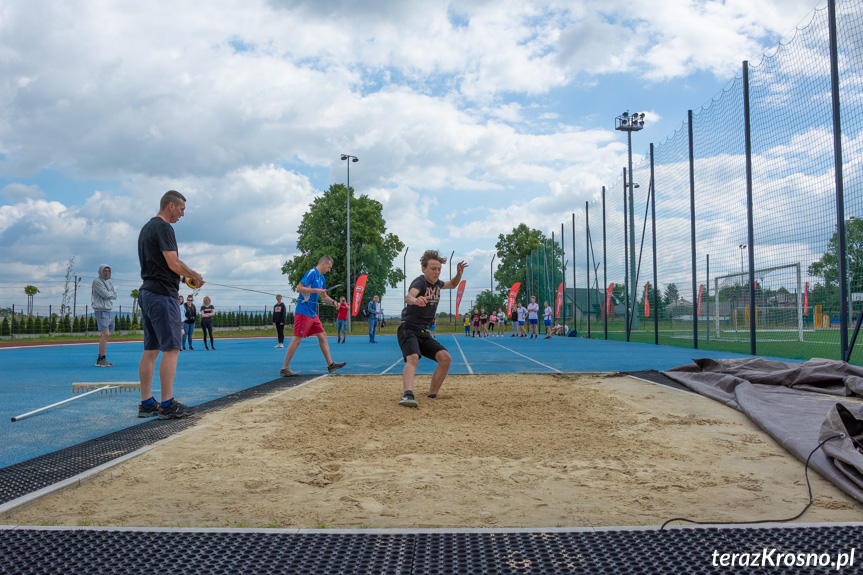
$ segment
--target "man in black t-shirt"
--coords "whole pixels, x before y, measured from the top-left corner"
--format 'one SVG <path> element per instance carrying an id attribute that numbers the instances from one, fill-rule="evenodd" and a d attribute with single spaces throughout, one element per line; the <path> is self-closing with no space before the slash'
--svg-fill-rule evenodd
<path id="1" fill-rule="evenodd" d="M 429 329 L 435 317 L 441 289 L 453 289 L 459 285 L 463 271 L 468 266 L 462 261 L 457 264 L 457 275 L 445 283 L 439 279 L 442 266 L 447 260 L 435 250 L 426 250 L 420 261 L 423 274 L 413 281 L 405 298 L 405 306 L 402 312 L 402 322 L 397 331 L 397 338 L 406 364 L 402 374 L 404 393 L 398 404 L 408 407 L 417 407 L 418 403 L 413 395 L 413 382 L 420 355 L 435 360 L 438 364 L 433 374 L 428 397 L 435 398 L 448 372 L 451 361 L 451 356 L 440 342 L 433 337 Z"/>
<path id="2" fill-rule="evenodd" d="M 139 365 L 140 384 L 142 401 L 138 409 L 138 418 L 157 416 L 161 419 L 187 418 L 194 410 L 173 399 L 173 386 L 180 346 L 180 327 L 182 322 L 177 302 L 179 295 L 179 283 L 187 279 L 197 288 L 203 286 L 204 281 L 200 274 L 190 268 L 178 258 L 177 243 L 171 224 L 175 223 L 184 215 L 185 199 L 179 192 L 170 190 L 161 197 L 159 213 L 144 225 L 138 239 L 138 253 L 143 283 L 138 297 L 142 314 L 142 328 L 144 332 L 144 350 Z M 159 372 L 161 384 L 161 404 L 151 396 L 156 360 L 161 351 L 162 355 Z"/>

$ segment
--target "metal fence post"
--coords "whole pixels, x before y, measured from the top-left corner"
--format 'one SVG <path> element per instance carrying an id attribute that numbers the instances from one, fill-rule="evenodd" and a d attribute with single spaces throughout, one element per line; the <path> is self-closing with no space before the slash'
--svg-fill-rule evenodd
<path id="1" fill-rule="evenodd" d="M 654 306 L 654 333 L 655 345 L 659 344 L 658 285 L 657 256 L 656 225 L 655 200 L 656 198 L 654 152 L 654 144 L 650 142 L 650 176 L 651 204 L 652 232 L 653 258 Z"/>
<path id="2" fill-rule="evenodd" d="M 743 61 L 743 88 L 745 155 L 747 212 L 747 236 L 749 263 L 749 290 L 750 322 L 750 355 L 756 355 L 756 317 L 754 275 L 754 231 L 752 166 L 749 80 L 749 61 Z"/>
<path id="3" fill-rule="evenodd" d="M 689 161 L 690 187 L 690 206 L 691 228 L 691 259 L 692 271 L 691 275 L 692 289 L 692 307 L 693 329 L 693 348 L 698 350 L 698 319 L 696 313 L 697 281 L 696 240 L 695 207 L 694 157 L 693 130 L 693 115 L 692 110 L 688 110 Z"/>
<path id="4" fill-rule="evenodd" d="M 585 212 L 586 234 L 586 300 L 587 328 L 589 340 L 591 337 L 591 322 L 590 291 L 590 240 L 589 217 L 589 202 L 585 200 Z"/>
<path id="5" fill-rule="evenodd" d="M 840 345 L 841 357 L 843 361 L 848 362 L 850 358 L 848 343 L 849 292 L 847 278 L 847 255 L 844 200 L 843 161 L 841 140 L 840 87 L 838 64 L 838 47 L 835 0 L 828 0 L 829 39 L 831 78 L 834 155 L 836 193 L 837 247 L 840 301 Z"/>
<path id="6" fill-rule="evenodd" d="M 607 269 L 606 236 L 607 232 L 606 221 L 606 202 L 605 198 L 606 194 L 606 190 L 605 186 L 602 186 L 602 219 L 603 241 L 603 289 L 601 295 L 599 296 L 605 298 L 606 305 L 604 307 L 605 311 L 604 316 L 604 339 L 608 341 L 608 305 L 609 299 L 606 294 L 608 289 L 607 274 Z"/>
<path id="7" fill-rule="evenodd" d="M 624 234 L 625 262 L 629 262 L 629 255 L 628 251 L 629 243 L 627 233 L 627 219 L 628 209 L 632 209 L 627 204 L 627 173 L 626 168 L 623 169 L 624 221 Z M 629 273 L 629 267 L 625 265 L 625 275 L 624 279 L 625 293 L 625 304 L 626 308 L 625 315 L 625 327 L 626 341 L 630 342 L 630 319 L 629 282 L 630 282 Z"/>

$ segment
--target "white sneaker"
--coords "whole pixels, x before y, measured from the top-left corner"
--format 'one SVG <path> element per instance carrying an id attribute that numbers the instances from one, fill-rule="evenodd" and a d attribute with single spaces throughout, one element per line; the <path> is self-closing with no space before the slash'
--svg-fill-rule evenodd
<path id="1" fill-rule="evenodd" d="M 273 347 L 276 348 L 282 348 L 284 347 L 283 344 L 280 343 Z"/>

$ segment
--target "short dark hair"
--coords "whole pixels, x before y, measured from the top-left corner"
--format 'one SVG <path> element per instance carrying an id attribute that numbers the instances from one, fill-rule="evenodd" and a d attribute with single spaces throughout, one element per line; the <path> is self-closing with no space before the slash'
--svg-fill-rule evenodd
<path id="1" fill-rule="evenodd" d="M 426 250 L 421 257 L 420 261 L 422 268 L 426 268 L 428 264 L 431 260 L 437 260 L 442 264 L 446 263 L 447 259 L 446 257 L 440 255 L 437 250 Z"/>
<path id="2" fill-rule="evenodd" d="M 179 200 L 186 201 L 185 197 L 177 191 L 173 190 L 168 190 L 162 197 L 160 201 L 160 210 L 164 210 L 169 203 L 177 204 Z"/>
<path id="3" fill-rule="evenodd" d="M 322 263 L 333 263 L 333 259 L 331 256 L 327 255 L 322 255 L 318 262 L 318 266 Z"/>

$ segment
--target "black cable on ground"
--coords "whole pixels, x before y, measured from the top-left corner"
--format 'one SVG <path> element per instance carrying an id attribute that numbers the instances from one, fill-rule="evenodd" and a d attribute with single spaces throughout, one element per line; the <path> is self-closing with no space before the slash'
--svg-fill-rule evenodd
<path id="1" fill-rule="evenodd" d="M 753 524 L 776 523 L 788 522 L 793 521 L 801 517 L 809 508 L 813 503 L 813 499 L 811 486 L 808 475 L 808 469 L 811 457 L 828 441 L 838 438 L 843 438 L 846 436 L 840 433 L 827 438 L 818 445 L 808 456 L 804 467 L 804 471 L 809 497 L 809 501 L 802 511 L 793 517 L 782 519 L 770 519 L 750 521 L 724 522 L 707 522 L 691 520 L 686 518 L 675 518 L 665 521 L 659 529 L 661 532 L 670 523 L 674 521 L 682 521 L 693 524 L 700 525 L 738 525 Z"/>

